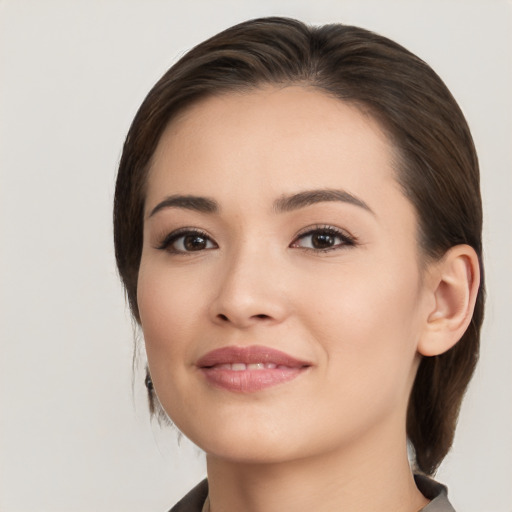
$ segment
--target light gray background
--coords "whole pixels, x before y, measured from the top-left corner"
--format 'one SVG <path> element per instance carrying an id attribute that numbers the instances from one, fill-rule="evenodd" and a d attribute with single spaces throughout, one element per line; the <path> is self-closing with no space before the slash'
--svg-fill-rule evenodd
<path id="1" fill-rule="evenodd" d="M 512 511 L 512 213 L 512 120 L 511 2 L 503 1 L 336 1 L 318 0 L 286 1 L 0 0 L 0 313 L 1 317 L 0 392 L 0 510 L 6 512 L 165 511 L 204 474 L 203 456 L 184 440 L 180 449 L 174 432 L 149 425 L 140 370 L 132 392 L 132 329 L 114 265 L 110 223 L 115 171 L 124 137 L 134 113 L 151 86 L 178 56 L 204 38 L 247 18 L 275 14 L 292 16 L 314 23 L 339 21 L 363 26 L 393 38 L 426 59 L 446 81 L 468 117 L 480 155 L 483 183 L 488 299 L 481 362 L 463 408 L 454 448 L 437 476 L 449 485 L 452 501 L 459 512 Z"/>

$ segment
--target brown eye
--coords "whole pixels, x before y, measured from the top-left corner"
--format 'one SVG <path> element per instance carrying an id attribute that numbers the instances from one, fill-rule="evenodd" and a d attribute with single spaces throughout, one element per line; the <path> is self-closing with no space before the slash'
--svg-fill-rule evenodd
<path id="1" fill-rule="evenodd" d="M 313 248 L 318 249 L 324 249 L 329 248 L 337 244 L 337 238 L 331 234 L 327 233 L 316 233 L 311 236 L 311 244 Z"/>
<path id="2" fill-rule="evenodd" d="M 201 235 L 187 235 L 183 237 L 182 243 L 184 250 L 189 251 L 197 251 L 202 250 L 207 248 L 208 244 L 208 240 Z"/>
<path id="3" fill-rule="evenodd" d="M 348 246 L 353 246 L 355 243 L 353 239 L 337 229 L 329 227 L 313 229 L 299 236 L 291 245 L 291 247 L 309 249 L 307 250 L 326 251 L 332 250 Z"/>
<path id="4" fill-rule="evenodd" d="M 179 230 L 179 231 L 171 233 L 166 237 L 158 247 L 158 249 L 165 250 L 172 253 L 184 253 L 197 252 L 217 248 L 216 243 L 211 238 L 201 231 L 191 230 Z"/>

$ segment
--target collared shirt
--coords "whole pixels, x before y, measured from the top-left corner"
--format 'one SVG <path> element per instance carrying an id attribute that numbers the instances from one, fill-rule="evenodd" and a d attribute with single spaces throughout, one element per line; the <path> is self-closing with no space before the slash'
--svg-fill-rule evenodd
<path id="1" fill-rule="evenodd" d="M 447 497 L 447 491 L 446 487 L 424 475 L 417 474 L 414 476 L 417 487 L 420 491 L 430 502 L 419 512 L 455 512 Z M 206 479 L 201 482 L 174 506 L 169 512 L 209 512 L 208 487 L 208 483 Z"/>
<path id="2" fill-rule="evenodd" d="M 424 475 L 418 474 L 414 475 L 416 485 L 420 491 L 427 499 L 432 500 L 419 512 L 455 512 L 455 511 L 448 499 L 447 494 L 447 487 Z"/>

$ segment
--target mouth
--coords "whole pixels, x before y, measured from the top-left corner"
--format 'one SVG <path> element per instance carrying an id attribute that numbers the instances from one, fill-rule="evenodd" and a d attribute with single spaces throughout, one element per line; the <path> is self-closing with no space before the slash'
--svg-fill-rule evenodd
<path id="1" fill-rule="evenodd" d="M 283 352 L 267 347 L 257 345 L 248 347 L 225 347 L 209 352 L 198 360 L 196 365 L 209 383 L 215 387 L 234 392 L 243 392 L 248 393 L 258 391 L 291 381 L 312 366 L 309 362 L 297 359 Z"/>

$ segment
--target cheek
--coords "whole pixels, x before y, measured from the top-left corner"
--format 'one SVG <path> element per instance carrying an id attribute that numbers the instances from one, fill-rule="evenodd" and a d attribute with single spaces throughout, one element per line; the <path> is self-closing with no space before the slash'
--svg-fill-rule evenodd
<path id="1" fill-rule="evenodd" d="M 416 346 L 420 330 L 418 272 L 415 266 L 395 268 L 388 264 L 385 272 L 375 267 L 367 267 L 334 276 L 322 286 L 308 282 L 307 287 L 311 292 L 308 297 L 308 303 L 315 304 L 314 313 L 309 315 L 309 331 L 313 333 L 323 348 L 332 368 L 337 370 L 331 374 L 333 381 L 344 378 L 359 382 L 363 387 L 378 379 L 383 386 L 386 381 L 391 385 L 394 379 L 404 379 L 407 383 L 411 377 L 410 373 L 416 353 Z M 304 311 L 307 311 L 307 304 L 303 304 Z"/>
<path id="2" fill-rule="evenodd" d="M 174 273 L 153 263 L 145 265 L 143 261 L 140 269 L 137 294 L 142 328 L 150 371 L 157 395 L 164 409 L 180 429 L 187 427 L 176 421 L 183 417 L 183 411 L 189 411 L 194 400 L 194 390 L 190 385 L 190 369 L 195 359 L 194 345 L 191 341 L 197 339 L 197 323 L 200 309 L 204 303 L 198 290 L 182 272 Z"/>
<path id="3" fill-rule="evenodd" d="M 140 269 L 137 295 L 142 328 L 150 363 L 154 361 L 175 361 L 174 355 L 183 352 L 201 305 L 196 287 L 188 285 L 184 277 L 174 276 L 155 265 L 147 265 L 143 262 Z"/>

